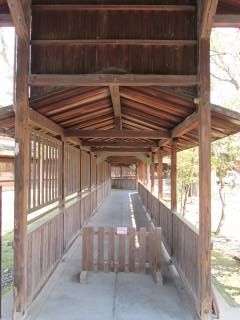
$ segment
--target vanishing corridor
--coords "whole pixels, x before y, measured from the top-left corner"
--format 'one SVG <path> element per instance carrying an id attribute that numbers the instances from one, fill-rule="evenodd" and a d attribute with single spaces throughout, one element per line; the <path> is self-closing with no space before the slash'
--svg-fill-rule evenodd
<path id="1" fill-rule="evenodd" d="M 170 269 L 165 260 L 163 268 L 164 285 L 162 286 L 155 284 L 151 276 L 147 274 L 139 273 L 118 273 L 90 272 L 86 283 L 79 283 L 79 274 L 81 266 L 81 235 L 75 242 L 68 252 L 61 261 L 58 267 L 38 297 L 33 303 L 27 315 L 26 319 L 43 320 L 118 320 L 153 320 L 157 319 L 170 320 L 186 320 L 195 319 L 188 307 L 189 304 L 185 292 L 179 279 Z M 136 222 L 137 228 L 145 226 L 149 228 L 148 222 L 138 196 L 135 192 L 127 191 L 120 191 L 112 190 L 97 212 L 90 220 L 88 224 L 95 227 L 100 226 L 133 226 Z"/>

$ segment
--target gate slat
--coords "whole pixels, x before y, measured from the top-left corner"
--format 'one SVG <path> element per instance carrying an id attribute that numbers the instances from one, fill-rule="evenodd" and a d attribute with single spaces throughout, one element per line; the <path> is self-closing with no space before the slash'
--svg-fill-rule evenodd
<path id="1" fill-rule="evenodd" d="M 140 228 L 139 235 L 140 254 L 140 261 L 139 268 L 140 272 L 145 272 L 146 253 L 146 229 L 144 228 Z"/>
<path id="2" fill-rule="evenodd" d="M 92 271 L 93 269 L 93 237 L 94 235 L 92 226 L 87 228 L 88 232 L 88 236 L 87 249 L 87 269 L 88 271 Z"/>
<path id="3" fill-rule="evenodd" d="M 129 262 L 129 272 L 135 272 L 135 251 L 136 253 L 135 239 L 136 233 L 135 228 L 129 228 L 129 258 L 128 256 Z"/>
<path id="4" fill-rule="evenodd" d="M 118 272 L 124 272 L 125 270 L 125 236 L 126 235 L 122 234 L 120 235 L 119 236 L 119 244 L 118 261 Z"/>
<path id="5" fill-rule="evenodd" d="M 99 227 L 98 232 L 98 271 L 104 271 L 104 227 Z"/>
<path id="6" fill-rule="evenodd" d="M 113 228 L 109 228 L 108 241 L 108 271 L 109 271 L 113 272 L 115 268 L 114 263 L 115 241 L 115 229 Z"/>

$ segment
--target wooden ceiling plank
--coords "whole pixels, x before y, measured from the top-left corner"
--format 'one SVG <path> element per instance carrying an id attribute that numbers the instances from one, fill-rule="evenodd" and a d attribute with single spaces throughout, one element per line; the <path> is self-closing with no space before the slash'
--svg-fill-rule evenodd
<path id="1" fill-rule="evenodd" d="M 105 86 L 115 85 L 122 86 L 142 86 L 149 85 L 170 86 L 194 86 L 198 84 L 197 75 L 171 75 L 141 74 L 70 74 L 30 74 L 29 77 L 29 85 L 36 86 L 96 86 L 94 85 Z"/>
<path id="2" fill-rule="evenodd" d="M 89 138 L 93 137 L 102 138 L 143 138 L 157 139 L 166 138 L 170 137 L 170 133 L 161 131 L 140 130 L 136 131 L 132 130 L 127 130 L 123 131 L 119 130 L 111 130 L 107 131 L 95 130 L 76 130 L 69 129 L 65 130 L 65 136 L 75 136 L 81 138 Z"/>
<path id="3" fill-rule="evenodd" d="M 159 98 L 152 96 L 131 88 L 128 88 L 124 87 L 126 88 L 121 88 L 121 96 L 128 99 L 141 103 L 142 103 L 158 110 L 161 109 L 170 113 L 174 113 L 175 115 L 184 116 L 188 113 L 189 113 L 189 109 L 185 109 L 184 107 L 180 106 L 165 100 L 164 99 L 162 100 Z"/>
<path id="4" fill-rule="evenodd" d="M 28 40 L 29 36 L 29 31 L 22 3 L 22 1 L 18 0 L 7 0 L 8 6 L 12 17 L 13 23 L 15 27 L 16 32 L 20 38 L 26 41 Z"/>

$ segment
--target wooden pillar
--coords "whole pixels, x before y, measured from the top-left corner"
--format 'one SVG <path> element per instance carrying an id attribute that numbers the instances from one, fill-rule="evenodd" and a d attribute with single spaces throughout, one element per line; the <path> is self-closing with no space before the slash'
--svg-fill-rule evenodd
<path id="1" fill-rule="evenodd" d="M 150 171 L 151 187 L 151 193 L 154 193 L 154 175 L 155 171 L 154 158 L 155 154 L 153 151 L 151 154 L 151 160 Z"/>
<path id="2" fill-rule="evenodd" d="M 204 320 L 210 319 L 211 313 L 211 122 L 210 99 L 210 58 L 209 39 L 200 40 L 200 53 L 199 57 L 200 69 L 200 74 L 199 78 L 200 82 L 199 109 L 199 241 L 198 245 L 199 255 L 199 295 L 200 303 L 199 308 L 201 319 Z"/>
<path id="3" fill-rule="evenodd" d="M 162 177 L 163 179 L 163 161 L 162 148 L 160 147 L 158 151 L 158 199 L 162 199 L 163 197 L 163 182 Z"/>
<path id="4" fill-rule="evenodd" d="M 63 253 L 65 250 L 65 203 L 66 185 L 66 143 L 64 138 L 62 138 L 62 144 L 61 163 L 61 193 L 60 208 L 61 212 L 62 210 L 63 228 Z"/>
<path id="5" fill-rule="evenodd" d="M 171 211 L 173 212 L 177 212 L 177 141 L 176 139 L 172 139 L 171 148 Z"/>
<path id="6" fill-rule="evenodd" d="M 24 313 L 26 308 L 27 290 L 27 224 L 28 202 L 29 171 L 30 163 L 29 141 L 30 137 L 29 130 L 29 108 L 28 85 L 29 52 L 29 42 L 18 37 L 17 36 L 16 47 L 16 69 L 15 88 L 16 92 L 15 99 L 15 171 L 15 190 L 14 213 L 14 297 L 14 303 L 13 318 L 15 319 L 22 316 Z"/>

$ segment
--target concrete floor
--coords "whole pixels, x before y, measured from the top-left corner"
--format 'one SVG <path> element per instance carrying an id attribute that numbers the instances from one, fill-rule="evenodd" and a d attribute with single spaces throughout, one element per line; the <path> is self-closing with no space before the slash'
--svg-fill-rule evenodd
<path id="1" fill-rule="evenodd" d="M 43 320 L 126 320 L 160 320 L 185 320 L 196 319 L 192 311 L 189 307 L 190 303 L 183 287 L 177 276 L 171 273 L 166 262 L 163 269 L 164 283 L 163 287 L 154 283 L 150 275 L 139 273 L 118 273 L 90 272 L 86 283 L 79 284 L 79 275 L 81 264 L 81 235 L 62 260 L 54 273 L 40 294 L 34 302 L 28 312 L 26 319 Z M 130 191 L 123 191 L 113 190 L 110 195 L 104 202 L 96 214 L 91 219 L 88 224 L 92 226 L 131 226 L 136 224 L 139 227 L 144 226 L 149 227 L 145 214 L 137 195 Z"/>

